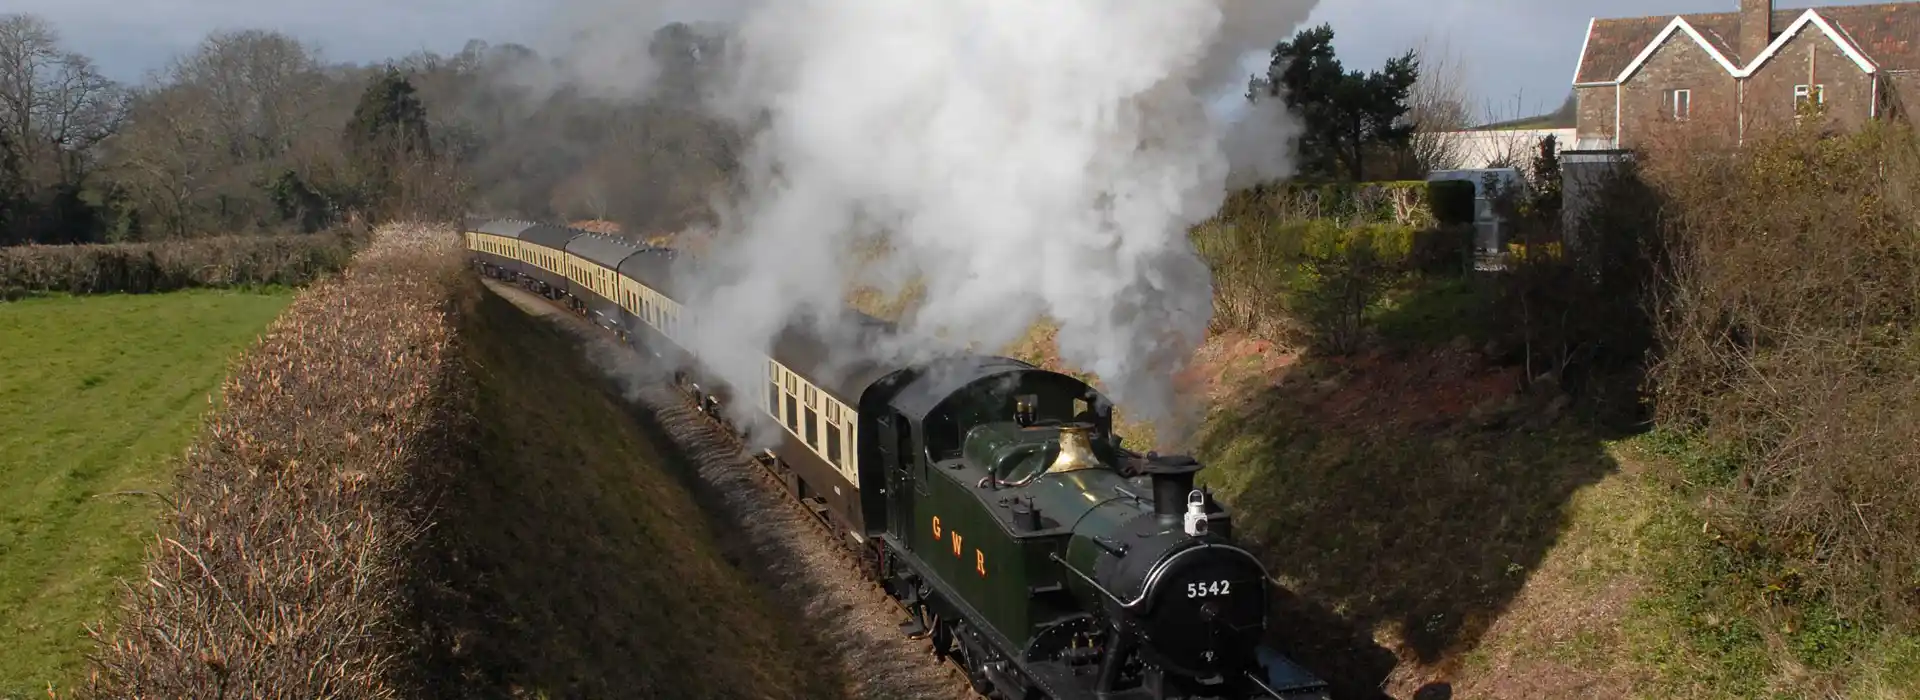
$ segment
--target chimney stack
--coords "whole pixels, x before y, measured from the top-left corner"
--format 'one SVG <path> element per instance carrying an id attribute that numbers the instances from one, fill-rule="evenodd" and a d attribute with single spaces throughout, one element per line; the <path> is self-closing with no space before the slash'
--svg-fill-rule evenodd
<path id="1" fill-rule="evenodd" d="M 1771 0 L 1740 0 L 1739 11 L 1739 38 L 1737 47 L 1740 54 L 1737 63 L 1743 65 L 1753 60 L 1770 44 L 1773 38 L 1772 24 L 1773 4 Z"/>

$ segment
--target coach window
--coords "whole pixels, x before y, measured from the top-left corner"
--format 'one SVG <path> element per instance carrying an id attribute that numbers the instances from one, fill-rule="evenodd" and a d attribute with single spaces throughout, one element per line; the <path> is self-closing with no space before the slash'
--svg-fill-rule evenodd
<path id="1" fill-rule="evenodd" d="M 826 450 L 828 458 L 835 467 L 842 467 L 841 435 L 839 426 L 828 424 L 826 428 Z"/>
<path id="2" fill-rule="evenodd" d="M 810 448 L 819 449 L 818 438 L 818 417 L 815 407 L 815 401 L 817 394 L 815 388 L 810 385 L 805 388 L 804 425 L 805 429 L 804 440 Z"/>
<path id="3" fill-rule="evenodd" d="M 767 406 L 769 414 L 778 418 L 780 414 L 780 404 L 779 400 L 780 388 L 778 379 L 779 371 L 777 364 L 769 367 L 769 392 L 768 396 L 769 402 Z"/>
<path id="4" fill-rule="evenodd" d="M 838 402 L 828 401 L 826 408 L 827 420 L 825 429 L 826 435 L 825 442 L 828 459 L 836 467 L 840 467 L 842 463 L 840 421 L 841 416 Z"/>
<path id="5" fill-rule="evenodd" d="M 797 435 L 799 431 L 798 418 L 797 396 L 794 392 L 795 382 L 793 375 L 789 374 L 787 378 L 787 390 L 785 394 L 785 411 L 786 424 L 789 431 Z"/>

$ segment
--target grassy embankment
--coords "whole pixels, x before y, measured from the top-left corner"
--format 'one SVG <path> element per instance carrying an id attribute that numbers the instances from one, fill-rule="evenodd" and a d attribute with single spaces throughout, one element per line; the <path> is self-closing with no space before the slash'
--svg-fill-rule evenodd
<path id="1" fill-rule="evenodd" d="M 81 677 L 90 643 L 83 628 L 111 608 L 119 578 L 137 575 L 142 552 L 163 505 L 156 497 L 108 494 L 135 491 L 169 492 L 172 474 L 232 356 L 253 341 L 286 306 L 292 294 L 195 291 L 143 296 L 49 297 L 0 305 L 0 447 L 0 640 L 0 698 L 44 697 L 49 684 L 63 691 Z"/>
<path id="2" fill-rule="evenodd" d="M 673 442 L 620 399 L 603 375 L 586 365 L 574 338 L 491 293 L 475 292 L 463 317 L 471 370 L 479 380 L 477 462 L 447 505 L 449 531 L 459 533 L 462 570 L 453 587 L 468 591 L 473 665 L 495 676 L 495 684 L 545 696 L 700 698 L 832 698 L 838 683 L 799 630 L 795 613 L 769 598 L 735 562 L 728 529 L 702 511 Z"/>
<path id="3" fill-rule="evenodd" d="M 1917 212 L 1908 174 L 1920 163 L 1911 132 L 1893 130 L 1829 141 L 1793 136 L 1727 160 L 1648 158 L 1646 190 L 1600 214 L 1596 227 L 1617 256 L 1594 258 L 1615 273 L 1653 259 L 1667 266 L 1651 297 L 1595 293 L 1571 276 L 1532 268 L 1474 283 L 1415 276 L 1400 280 L 1367 312 L 1377 343 L 1346 356 L 1296 356 L 1276 370 L 1229 372 L 1198 449 L 1212 468 L 1202 476 L 1234 504 L 1271 569 L 1301 597 L 1282 608 L 1278 641 L 1337 677 L 1349 697 L 1373 697 L 1376 684 L 1400 699 L 1443 684 L 1458 698 L 1920 698 L 1920 627 L 1915 627 L 1913 493 L 1902 475 L 1912 464 L 1914 350 L 1910 300 L 1920 253 L 1910 240 Z M 1603 377 L 1588 360 L 1566 382 L 1526 382 L 1519 337 L 1532 338 L 1533 373 L 1557 369 L 1536 351 L 1550 342 L 1626 344 L 1655 337 L 1659 353 Z M 1618 410 L 1622 381 L 1655 397 L 1651 420 Z"/>

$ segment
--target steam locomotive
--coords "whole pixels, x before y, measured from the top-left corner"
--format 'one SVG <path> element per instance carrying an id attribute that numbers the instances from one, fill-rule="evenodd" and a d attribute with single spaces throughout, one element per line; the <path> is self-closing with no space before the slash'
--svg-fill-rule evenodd
<path id="1" fill-rule="evenodd" d="M 676 372 L 703 411 L 724 422 L 721 406 L 747 400 L 782 428 L 779 443 L 756 458 L 859 557 L 867 573 L 909 612 L 901 633 L 930 640 L 934 653 L 962 668 L 975 691 L 999 699 L 1327 698 L 1327 684 L 1260 642 L 1266 629 L 1271 580 L 1259 560 L 1234 544 L 1231 514 L 1195 484 L 1198 461 L 1125 449 L 1112 432 L 1111 403 L 1081 380 L 1006 357 L 957 354 L 912 367 L 834 356 L 829 347 L 870 347 L 864 343 L 830 343 L 796 324 L 779 334 L 767 355 L 760 387 L 730 387 L 707 371 L 682 342 L 692 325 L 673 250 L 565 227 L 517 220 L 469 220 L 462 235 L 479 272 L 521 285 L 583 315 Z M 856 331 L 871 340 L 896 329 L 885 321 L 853 312 Z"/>

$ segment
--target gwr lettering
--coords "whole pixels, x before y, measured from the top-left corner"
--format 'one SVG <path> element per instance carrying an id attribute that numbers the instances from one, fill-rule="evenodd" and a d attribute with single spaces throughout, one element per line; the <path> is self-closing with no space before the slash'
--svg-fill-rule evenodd
<path id="1" fill-rule="evenodd" d="M 940 518 L 936 516 L 931 516 L 930 523 L 935 540 L 946 539 L 945 535 L 951 534 L 951 540 L 953 553 L 956 558 L 963 558 L 964 546 L 964 537 L 958 532 L 943 528 Z M 987 575 L 985 564 L 984 552 L 976 547 L 975 552 L 975 568 L 977 573 L 983 577 Z"/>

